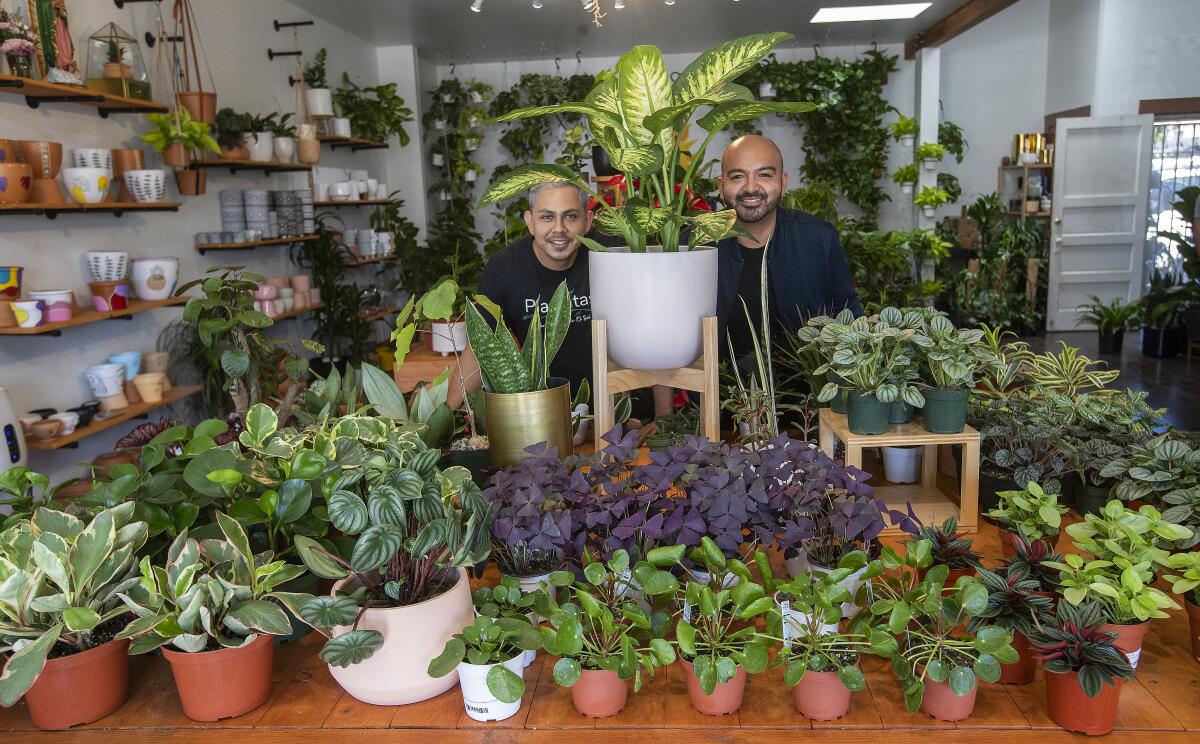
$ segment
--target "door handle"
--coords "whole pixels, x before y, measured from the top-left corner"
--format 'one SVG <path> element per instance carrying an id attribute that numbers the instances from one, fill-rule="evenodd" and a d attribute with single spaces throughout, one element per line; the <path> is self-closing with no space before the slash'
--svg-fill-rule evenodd
<path id="1" fill-rule="evenodd" d="M 1055 219 L 1054 220 L 1054 224 L 1059 225 L 1063 224 L 1062 223 L 1062 219 L 1061 218 L 1057 218 Z"/>
<path id="2" fill-rule="evenodd" d="M 1055 239 L 1055 243 L 1057 244 L 1061 244 L 1063 242 L 1063 238 L 1061 237 L 1056 237 Z"/>

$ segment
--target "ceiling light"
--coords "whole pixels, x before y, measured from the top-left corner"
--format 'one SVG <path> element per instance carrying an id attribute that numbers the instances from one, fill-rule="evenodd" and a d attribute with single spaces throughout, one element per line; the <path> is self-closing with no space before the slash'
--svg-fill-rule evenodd
<path id="1" fill-rule="evenodd" d="M 473 0 L 473 1 L 469 9 L 474 12 L 479 13 L 482 11 L 483 5 L 485 0 Z"/>
<path id="2" fill-rule="evenodd" d="M 932 2 L 921 2 L 904 4 L 859 6 L 851 7 L 832 7 L 822 8 L 811 18 L 810 23 L 827 23 L 883 20 L 912 19 L 931 6 Z"/>
<path id="3" fill-rule="evenodd" d="M 613 8 L 618 10 L 625 8 L 625 0 L 614 0 Z"/>
<path id="4" fill-rule="evenodd" d="M 674 5 L 676 0 L 664 0 L 664 4 L 668 6 L 672 6 Z"/>
<path id="5" fill-rule="evenodd" d="M 535 9 L 541 9 L 543 6 L 543 0 L 532 0 L 532 7 Z"/>

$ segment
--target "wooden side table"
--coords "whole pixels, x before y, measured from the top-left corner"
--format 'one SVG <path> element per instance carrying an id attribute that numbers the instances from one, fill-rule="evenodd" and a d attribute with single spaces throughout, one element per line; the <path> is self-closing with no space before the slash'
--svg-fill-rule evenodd
<path id="1" fill-rule="evenodd" d="M 978 481 L 981 436 L 979 432 L 968 426 L 959 434 L 934 434 L 924 430 L 919 415 L 910 423 L 890 425 L 885 433 L 878 435 L 861 435 L 850 432 L 846 416 L 825 408 L 820 411 L 819 433 L 821 450 L 833 458 L 835 441 L 840 440 L 845 446 L 845 465 L 862 469 L 862 450 L 868 447 L 913 445 L 922 447 L 922 477 L 920 485 L 897 485 L 875 488 L 876 495 L 893 508 L 902 508 L 905 502 L 911 503 L 915 514 L 926 524 L 940 523 L 950 516 L 957 517 L 959 529 L 968 532 L 977 532 L 979 521 Z M 959 482 L 960 493 L 957 505 L 937 488 L 939 445 L 959 444 L 963 448 Z M 889 535 L 901 534 L 897 527 L 888 527 L 882 534 Z"/>
<path id="2" fill-rule="evenodd" d="M 448 369 L 453 376 L 457 361 L 453 354 L 443 355 L 432 350 L 431 345 L 427 340 L 415 341 L 403 364 L 394 366 L 393 377 L 402 392 L 407 393 L 415 389 L 419 384 L 430 382 Z"/>

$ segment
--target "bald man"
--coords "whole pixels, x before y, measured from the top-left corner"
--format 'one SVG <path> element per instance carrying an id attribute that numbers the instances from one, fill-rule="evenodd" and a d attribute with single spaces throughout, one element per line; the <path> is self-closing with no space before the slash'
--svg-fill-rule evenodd
<path id="1" fill-rule="evenodd" d="M 770 243 L 767 253 L 769 313 L 773 331 L 794 332 L 814 315 L 835 314 L 847 306 L 858 316 L 863 311 L 851 284 L 851 277 L 835 226 L 805 212 L 779 207 L 777 203 L 789 185 L 780 150 L 770 139 L 752 134 L 732 141 L 722 157 L 722 173 L 716 181 L 722 200 L 736 211 L 739 225 L 754 237 L 730 237 L 718 243 L 719 269 L 717 312 L 722 340 L 728 331 L 736 360 L 741 360 L 753 351 L 752 337 L 742 304 L 744 300 L 757 333 L 761 317 L 761 274 L 764 244 Z M 722 342 L 722 351 L 727 353 L 727 346 Z"/>

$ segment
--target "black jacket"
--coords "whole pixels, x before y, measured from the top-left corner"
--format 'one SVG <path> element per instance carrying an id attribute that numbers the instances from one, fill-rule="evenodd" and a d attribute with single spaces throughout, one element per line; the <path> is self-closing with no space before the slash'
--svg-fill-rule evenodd
<path id="1" fill-rule="evenodd" d="M 813 315 L 833 315 L 848 306 L 857 317 L 863 312 L 852 286 L 851 275 L 834 226 L 810 214 L 780 207 L 777 211 L 776 226 L 766 255 L 771 315 L 790 331 L 798 330 Z M 737 295 L 744 261 L 736 236 L 718 242 L 718 287 L 717 310 L 720 338 L 725 337 L 732 311 L 738 306 Z"/>

